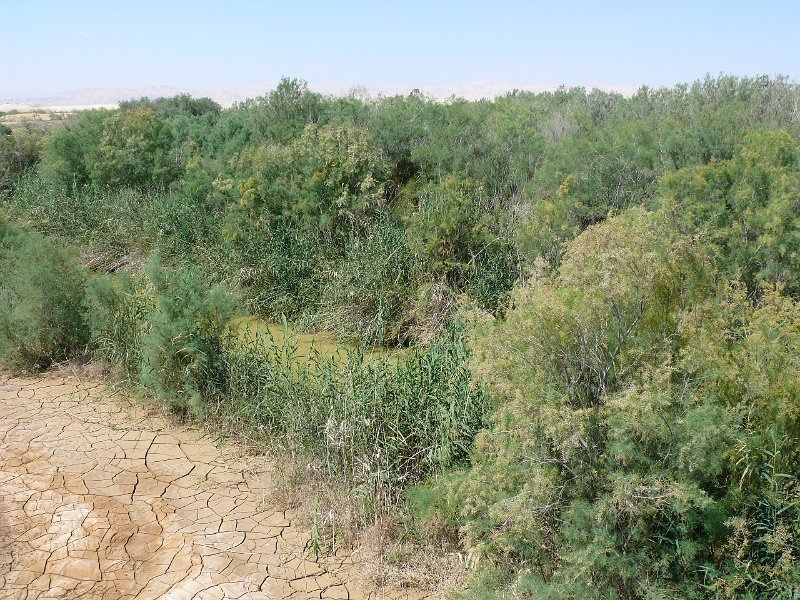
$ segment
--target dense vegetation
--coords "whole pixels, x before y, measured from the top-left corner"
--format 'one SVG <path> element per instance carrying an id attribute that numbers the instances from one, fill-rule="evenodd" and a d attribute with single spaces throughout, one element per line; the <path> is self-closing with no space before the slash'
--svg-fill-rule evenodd
<path id="1" fill-rule="evenodd" d="M 0 131 L 0 191 L 6 216 L 0 223 L 0 364 L 30 370 L 88 351 L 108 361 L 180 413 L 221 415 L 249 434 L 286 441 L 291 454 L 313 460 L 356 494 L 369 514 L 404 504 L 411 534 L 468 554 L 472 568 L 467 597 L 604 598 L 797 597 L 800 585 L 800 87 L 785 79 L 722 77 L 668 89 L 642 89 L 631 97 L 572 88 L 544 94 L 513 93 L 492 101 L 435 101 L 420 94 L 374 99 L 322 97 L 297 80 L 285 80 L 267 95 L 224 110 L 208 99 L 177 98 L 125 102 L 115 111 L 88 111 L 42 138 L 30 130 Z M 246 311 L 302 328 L 331 331 L 354 346 L 345 359 L 317 354 L 299 359 L 294 342 L 242 344 L 231 324 Z M 410 346 L 392 358 L 374 359 L 367 348 Z"/>

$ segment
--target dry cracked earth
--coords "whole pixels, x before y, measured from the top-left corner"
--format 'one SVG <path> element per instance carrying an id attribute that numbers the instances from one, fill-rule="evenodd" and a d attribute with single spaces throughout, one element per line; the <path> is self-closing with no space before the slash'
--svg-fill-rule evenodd
<path id="1" fill-rule="evenodd" d="M 351 576 L 354 571 L 352 559 L 347 556 L 308 560 L 308 529 L 293 524 L 296 515 L 271 504 L 269 470 L 257 474 L 242 467 L 227 449 L 199 432 L 176 426 L 97 383 L 51 374 L 38 379 L 0 378 L 0 598 L 26 599 L 51 598 L 145 599 L 378 598 L 408 598 L 407 592 L 363 589 Z"/>

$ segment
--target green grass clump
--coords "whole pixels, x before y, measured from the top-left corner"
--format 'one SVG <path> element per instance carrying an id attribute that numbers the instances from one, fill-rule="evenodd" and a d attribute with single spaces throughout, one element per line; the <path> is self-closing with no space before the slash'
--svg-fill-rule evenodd
<path id="1" fill-rule="evenodd" d="M 90 330 L 91 348 L 97 357 L 110 363 L 122 367 L 126 375 L 134 380 L 138 377 L 142 360 L 141 352 L 143 339 L 148 330 L 148 317 L 155 309 L 156 305 L 152 287 L 148 285 L 146 281 L 136 280 L 125 273 L 113 276 L 100 276 L 92 278 L 87 282 L 85 302 L 86 319 Z"/>
<path id="2" fill-rule="evenodd" d="M 404 230 L 386 223 L 379 223 L 365 237 L 353 239 L 348 245 L 344 258 L 330 267 L 327 272 L 317 317 L 324 329 L 334 332 L 340 337 L 360 340 L 366 344 L 396 344 L 405 340 L 409 308 L 413 303 L 413 296 L 417 286 L 414 279 L 418 277 L 418 262 L 406 242 Z"/>
<path id="3" fill-rule="evenodd" d="M 296 346 L 289 337 L 280 346 L 269 342 L 232 345 L 226 354 L 229 377 L 229 404 L 224 408 L 228 417 L 264 438 L 279 441 L 298 459 L 315 461 L 335 480 L 345 483 L 364 499 L 367 510 L 378 511 L 401 502 L 404 486 L 466 459 L 474 436 L 484 422 L 486 398 L 474 385 L 466 366 L 467 347 L 462 329 L 455 327 L 427 349 L 414 351 L 399 361 L 367 359 L 363 351 L 352 351 L 345 362 L 316 353 L 303 357 L 296 356 Z"/>
<path id="4" fill-rule="evenodd" d="M 83 291 L 86 275 L 71 255 L 38 234 L 14 229 L 0 219 L 0 365 L 18 371 L 41 370 L 60 360 L 66 359 L 83 351 L 88 340 L 88 333 L 82 311 Z"/>

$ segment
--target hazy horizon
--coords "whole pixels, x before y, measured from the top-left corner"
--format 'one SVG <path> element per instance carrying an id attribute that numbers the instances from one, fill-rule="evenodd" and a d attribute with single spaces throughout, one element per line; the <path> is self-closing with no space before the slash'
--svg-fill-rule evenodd
<path id="1" fill-rule="evenodd" d="M 263 95 L 278 84 L 278 80 L 260 85 L 220 88 L 186 87 L 163 85 L 154 85 L 135 87 L 97 87 L 66 90 L 50 95 L 24 95 L 0 98 L 0 109 L 21 105 L 60 106 L 111 106 L 123 100 L 147 97 L 153 98 L 188 93 L 194 97 L 210 97 L 223 106 L 229 106 L 238 101 Z M 372 98 L 383 96 L 402 95 L 418 90 L 430 97 L 444 99 L 454 97 L 472 100 L 496 97 L 515 90 L 540 93 L 555 90 L 561 87 L 581 87 L 619 93 L 628 96 L 636 92 L 638 88 L 597 84 L 512 85 L 504 82 L 483 81 L 460 84 L 422 87 L 392 86 L 370 88 L 360 85 L 354 86 L 322 84 L 307 82 L 310 90 L 325 95 L 339 96 L 354 95 Z"/>
<path id="2" fill-rule="evenodd" d="M 401 7 L 353 1 L 342 6 L 310 1 L 301 7 L 272 2 L 232 1 L 224 7 L 212 2 L 156 2 L 145 0 L 132 7 L 88 2 L 13 4 L 2 11 L 7 25 L 0 43 L 4 55 L 15 57 L 0 64 L 0 103 L 76 98 L 165 89 L 215 96 L 224 103 L 265 93 L 284 76 L 304 78 L 315 91 L 340 95 L 353 88 L 365 88 L 371 95 L 405 93 L 417 88 L 434 96 L 489 97 L 516 89 L 538 91 L 577 86 L 631 93 L 642 86 L 666 87 L 724 73 L 740 76 L 784 75 L 796 81 L 800 72 L 800 39 L 792 31 L 800 16 L 800 4 L 780 0 L 767 7 L 738 1 L 705 3 L 701 6 L 682 1 L 644 6 L 640 3 L 620 2 L 610 7 L 584 1 L 563 2 L 559 7 L 506 0 L 498 2 L 408 2 Z"/>

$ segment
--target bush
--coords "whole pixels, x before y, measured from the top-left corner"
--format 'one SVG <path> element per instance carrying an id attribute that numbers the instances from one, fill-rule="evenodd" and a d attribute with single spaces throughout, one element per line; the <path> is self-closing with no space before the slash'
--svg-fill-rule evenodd
<path id="1" fill-rule="evenodd" d="M 21 178 L 13 196 L 7 202 L 9 214 L 30 228 L 52 237 L 80 243 L 95 254 L 95 258 L 106 258 L 112 261 L 126 255 L 139 253 L 148 254 L 156 249 L 164 256 L 186 258 L 195 257 L 204 249 L 218 243 L 220 226 L 216 217 L 222 210 L 213 194 L 204 189 L 180 188 L 168 191 L 155 188 L 140 190 L 129 188 L 108 189 L 90 185 L 78 188 L 72 188 L 53 182 L 36 173 L 29 173 Z"/>
<path id="2" fill-rule="evenodd" d="M 709 556 L 703 568 L 713 590 L 728 597 L 791 598 L 800 590 L 800 570 L 797 559 L 800 554 L 800 410 L 796 399 L 800 396 L 800 384 L 796 375 L 800 366 L 800 303 L 786 295 L 780 287 L 763 288 L 761 297 L 754 301 L 739 283 L 724 288 L 714 300 L 697 304 L 681 325 L 682 345 L 678 365 L 688 382 L 684 412 L 678 419 L 682 441 L 680 451 L 676 457 L 684 477 L 693 481 L 706 493 L 713 510 L 707 510 L 702 520 L 707 538 L 702 548 Z"/>
<path id="3" fill-rule="evenodd" d="M 129 110 L 107 111 L 84 111 L 73 124 L 58 129 L 48 139 L 42 157 L 42 172 L 47 180 L 67 187 L 77 189 L 88 184 L 119 187 L 164 187 L 179 176 L 182 170 L 172 151 L 174 139 L 168 121 L 159 118 L 152 109 L 139 106 Z"/>
<path id="4" fill-rule="evenodd" d="M 325 248 L 309 233 L 288 224 L 281 226 L 261 224 L 254 227 L 243 227 L 232 233 L 225 231 L 225 239 L 221 249 L 223 268 L 242 291 L 243 301 L 249 310 L 275 320 L 285 316 L 294 319 L 317 308 L 321 290 L 320 264 L 325 262 Z"/>
<path id="5" fill-rule="evenodd" d="M 15 132 L 4 125 L 0 125 L 0 195 L 12 189 L 18 178 L 35 165 L 39 160 L 44 132 L 42 128 L 37 128 L 29 123 Z"/>
<path id="6" fill-rule="evenodd" d="M 15 230 L 0 219 L 0 361 L 5 367 L 15 370 L 41 370 L 60 360 L 70 358 L 83 350 L 88 339 L 88 332 L 83 318 L 82 303 L 86 275 L 71 255 L 36 233 Z"/>
<path id="7" fill-rule="evenodd" d="M 99 148 L 102 140 L 105 121 L 114 114 L 110 111 L 103 109 L 82 111 L 80 117 L 73 123 L 57 129 L 49 136 L 43 149 L 40 170 L 47 181 L 69 188 L 82 186 L 93 181 L 93 171 L 99 159 Z"/>
<path id="8" fill-rule="evenodd" d="M 708 254 L 715 256 L 728 279 L 742 279 L 754 292 L 761 283 L 784 283 L 791 292 L 800 293 L 800 236 L 797 225 L 800 214 L 796 200 L 800 177 L 800 142 L 787 131 L 754 132 L 747 136 L 743 145 L 731 160 L 714 162 L 702 167 L 684 169 L 662 178 L 662 188 L 668 199 L 663 203 L 674 211 L 676 221 L 689 231 L 700 232 Z"/>
<path id="9" fill-rule="evenodd" d="M 418 210 L 409 218 L 406 236 L 410 247 L 420 258 L 422 265 L 434 280 L 445 282 L 456 294 L 465 293 L 480 307 L 493 312 L 502 306 L 519 274 L 519 261 L 515 250 L 510 241 L 509 215 L 494 205 L 494 200 L 485 196 L 483 190 L 468 181 L 450 176 L 440 183 L 427 185 L 420 193 Z"/>
<path id="10" fill-rule="evenodd" d="M 580 590 L 613 590 L 621 597 L 638 597 L 630 587 L 636 578 L 652 583 L 654 563 L 639 555 L 640 565 L 631 564 L 634 545 L 624 546 L 626 534 L 641 543 L 640 528 L 662 516 L 668 522 L 680 514 L 672 496 L 687 492 L 687 511 L 696 499 L 687 490 L 667 487 L 653 472 L 620 472 L 616 465 L 620 459 L 609 454 L 608 400 L 633 382 L 640 373 L 669 354 L 676 324 L 673 312 L 680 307 L 690 279 L 685 270 L 691 263 L 682 242 L 670 240 L 658 216 L 636 209 L 587 230 L 568 247 L 559 272 L 533 279 L 514 293 L 513 306 L 504 320 L 480 326 L 475 343 L 475 372 L 500 402 L 491 427 L 478 437 L 471 470 L 450 501 L 462 507 L 467 548 L 480 563 L 510 585 L 533 590 L 533 596 L 591 597 Z M 639 496 L 671 498 L 654 507 L 633 498 Z"/>
<path id="11" fill-rule="evenodd" d="M 800 413 L 796 408 L 799 306 L 778 289 L 763 289 L 755 302 L 740 283 L 720 290 L 702 262 L 695 260 L 696 245 L 670 235 L 661 216 L 634 209 L 584 232 L 568 246 L 558 272 L 535 279 L 514 293 L 514 307 L 503 320 L 478 326 L 474 367 L 498 403 L 491 427 L 478 436 L 471 468 L 462 480 L 444 490 L 444 506 L 459 507 L 467 548 L 480 566 L 472 594 L 486 586 L 517 596 L 552 598 L 613 598 L 792 597 L 798 586 L 797 484 L 800 479 Z"/>
<path id="12" fill-rule="evenodd" d="M 439 184 L 431 184 L 422 190 L 418 210 L 409 220 L 408 229 L 409 246 L 424 258 L 430 271 L 457 287 L 463 282 L 465 269 L 475 257 L 496 240 L 496 235 L 491 229 L 486 206 L 482 206 L 481 191 L 469 182 L 451 176 Z"/>
<path id="13" fill-rule="evenodd" d="M 532 257 L 541 256 L 554 266 L 558 264 L 563 243 L 569 241 L 586 228 L 630 207 L 645 204 L 652 197 L 660 170 L 658 146 L 652 127 L 642 122 L 632 121 L 619 126 L 576 132 L 553 146 L 547 159 L 528 186 L 528 192 L 532 198 L 528 220 L 524 220 L 519 232 L 520 243 Z"/>
<path id="14" fill-rule="evenodd" d="M 155 291 L 155 311 L 147 316 L 147 331 L 142 340 L 142 361 L 140 379 L 143 385 L 174 410 L 199 415 L 204 413 L 208 403 L 220 399 L 227 389 L 223 345 L 235 307 L 235 299 L 228 289 L 220 285 L 210 288 L 195 269 L 186 268 L 168 272 L 152 262 L 147 270 Z"/>

